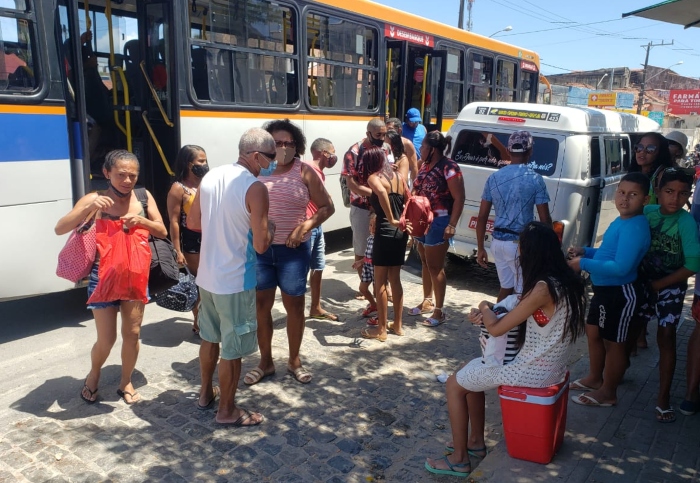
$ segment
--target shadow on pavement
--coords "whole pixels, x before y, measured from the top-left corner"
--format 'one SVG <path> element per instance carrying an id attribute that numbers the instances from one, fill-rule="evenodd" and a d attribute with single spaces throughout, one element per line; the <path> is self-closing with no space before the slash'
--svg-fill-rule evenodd
<path id="1" fill-rule="evenodd" d="M 142 326 L 141 331 L 141 342 L 149 346 L 173 348 L 178 346 L 183 342 L 188 342 L 199 346 L 200 339 L 193 334 L 192 327 L 193 326 L 191 313 L 187 313 L 180 316 L 173 317 L 154 323 L 149 323 Z"/>

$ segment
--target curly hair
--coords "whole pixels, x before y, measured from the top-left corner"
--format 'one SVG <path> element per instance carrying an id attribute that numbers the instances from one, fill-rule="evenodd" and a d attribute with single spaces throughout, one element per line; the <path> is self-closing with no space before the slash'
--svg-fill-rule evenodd
<path id="1" fill-rule="evenodd" d="M 140 171 L 140 164 L 138 159 L 135 154 L 123 149 L 119 149 L 110 151 L 106 154 L 104 163 L 102 168 L 109 172 L 116 164 L 118 160 L 124 160 L 131 161 L 135 162 Z"/>
<path id="2" fill-rule="evenodd" d="M 199 152 L 206 153 L 204 149 L 197 145 L 186 145 L 181 147 L 177 154 L 174 168 L 176 181 L 182 181 L 187 175 L 189 171 L 189 164 L 194 162 Z"/>
<path id="3" fill-rule="evenodd" d="M 297 156 L 301 156 L 305 154 L 306 148 L 306 139 L 301 129 L 290 121 L 289 119 L 284 119 L 280 120 L 275 120 L 267 122 L 263 126 L 264 129 L 271 134 L 278 131 L 286 131 L 291 135 L 295 143 Z"/>

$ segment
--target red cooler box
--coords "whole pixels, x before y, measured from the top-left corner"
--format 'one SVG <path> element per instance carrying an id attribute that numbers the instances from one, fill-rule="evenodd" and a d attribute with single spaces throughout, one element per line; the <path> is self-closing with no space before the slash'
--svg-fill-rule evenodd
<path id="1" fill-rule="evenodd" d="M 498 390 L 501 406 L 506 445 L 508 453 L 511 457 L 543 464 L 548 464 L 562 444 L 565 430 L 567 410 L 569 378 L 568 371 L 565 380 L 559 384 L 544 388 L 532 388 L 509 386 L 500 386 Z"/>

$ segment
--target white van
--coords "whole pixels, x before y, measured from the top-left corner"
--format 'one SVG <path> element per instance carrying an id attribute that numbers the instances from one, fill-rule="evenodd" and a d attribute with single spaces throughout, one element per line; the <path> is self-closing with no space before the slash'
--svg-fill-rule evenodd
<path id="1" fill-rule="evenodd" d="M 617 185 L 626 172 L 634 155 L 632 149 L 643 133 L 659 130 L 659 125 L 654 121 L 642 116 L 597 109 L 521 103 L 477 102 L 466 106 L 448 132 L 452 139 L 451 158 L 460 165 L 464 180 L 466 196 L 464 209 L 454 236 L 456 254 L 466 258 L 476 256 L 476 225 L 483 189 L 488 176 L 500 167 L 509 163 L 510 158 L 506 148 L 509 135 L 516 130 L 527 130 L 534 136 L 534 144 L 530 166 L 543 176 L 550 198 L 549 208 L 556 229 L 561 233 L 563 249 L 572 246 L 598 246 L 606 229 L 618 215 L 614 202 L 614 195 Z M 489 218 L 485 246 L 492 261 L 489 249 L 494 216 L 493 211 Z"/>

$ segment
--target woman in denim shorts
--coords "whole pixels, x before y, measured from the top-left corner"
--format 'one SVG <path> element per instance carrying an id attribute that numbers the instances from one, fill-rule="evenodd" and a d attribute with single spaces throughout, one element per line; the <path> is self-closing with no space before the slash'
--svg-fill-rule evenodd
<path id="1" fill-rule="evenodd" d="M 81 198 L 67 215 L 60 219 L 55 228 L 56 235 L 65 234 L 76 228 L 86 218 L 97 211 L 97 216 L 122 221 L 126 228 L 138 227 L 147 229 L 151 235 L 163 238 L 167 236 L 167 231 L 152 195 L 147 192 L 148 200 L 148 208 L 146 213 L 133 191 L 139 175 L 139 163 L 135 155 L 125 150 L 116 150 L 107 154 L 103 168 L 103 173 L 108 182 L 109 188 L 102 192 L 91 193 Z M 140 328 L 143 318 L 145 303 L 140 300 L 115 300 L 107 302 L 92 303 L 87 307 L 93 311 L 97 333 L 97 339 L 91 351 L 91 369 L 85 380 L 80 397 L 89 404 L 96 402 L 101 370 L 117 338 L 117 313 L 121 312 L 122 356 L 121 379 L 116 393 L 128 404 L 132 404 L 140 400 L 140 396 L 133 387 L 131 377 L 138 357 Z M 88 289 L 88 299 L 98 286 L 99 253 L 90 275 Z"/>
<path id="2" fill-rule="evenodd" d="M 427 233 L 423 236 L 415 238 L 422 265 L 422 275 L 424 299 L 422 303 L 408 311 L 410 316 L 432 313 L 423 322 L 424 326 L 435 327 L 445 322 L 446 316 L 443 307 L 446 288 L 446 279 L 444 269 L 445 259 L 450 239 L 455 235 L 455 229 L 463 209 L 465 196 L 463 179 L 459 165 L 443 154 L 450 151 L 451 137 L 444 137 L 440 131 L 432 131 L 425 136 L 420 149 L 422 164 L 413 185 L 413 195 L 424 196 L 429 199 L 434 218 Z M 436 296 L 433 304 L 433 291 Z"/>

